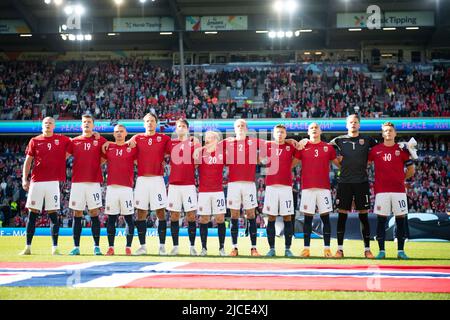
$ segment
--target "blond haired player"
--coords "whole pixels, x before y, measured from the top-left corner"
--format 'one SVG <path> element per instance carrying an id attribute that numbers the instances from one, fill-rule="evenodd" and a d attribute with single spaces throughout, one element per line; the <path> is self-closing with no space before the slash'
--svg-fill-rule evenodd
<path id="1" fill-rule="evenodd" d="M 43 206 L 51 221 L 50 225 L 53 244 L 52 249 L 52 254 L 59 254 L 57 246 L 59 229 L 57 213 L 60 208 L 60 194 L 59 181 L 66 181 L 66 153 L 70 142 L 70 138 L 58 134 L 54 134 L 55 124 L 55 120 L 51 117 L 45 117 L 42 122 L 42 134 L 31 139 L 26 150 L 26 156 L 23 167 L 22 187 L 28 194 L 26 206 L 29 210 L 28 218 L 26 228 L 26 246 L 20 255 L 30 255 L 32 241 L 35 231 L 35 223 L 39 212 L 43 210 Z M 28 179 L 32 167 L 31 182 Z"/>
<path id="2" fill-rule="evenodd" d="M 223 149 L 218 147 L 220 139 L 219 133 L 212 131 L 205 132 L 205 146 L 195 150 L 194 155 L 195 160 L 198 165 L 199 181 L 198 208 L 197 213 L 200 217 L 200 234 L 202 246 L 201 256 L 207 256 L 207 250 L 208 223 L 210 222 L 210 216 L 214 215 L 218 227 L 219 249 L 219 254 L 225 257 L 224 245 L 226 229 L 225 224 L 226 203 L 223 188 L 223 171 L 226 159 L 226 154 Z"/>

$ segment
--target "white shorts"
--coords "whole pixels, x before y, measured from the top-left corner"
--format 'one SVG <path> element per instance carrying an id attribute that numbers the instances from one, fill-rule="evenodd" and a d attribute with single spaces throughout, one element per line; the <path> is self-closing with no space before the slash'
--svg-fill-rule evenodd
<path id="1" fill-rule="evenodd" d="M 265 195 L 264 202 L 263 213 L 276 216 L 278 215 L 285 216 L 294 214 L 294 210 L 293 195 L 292 187 L 288 186 L 267 186 L 265 190 Z"/>
<path id="2" fill-rule="evenodd" d="M 406 193 L 378 193 L 375 197 L 374 213 L 378 215 L 389 216 L 392 212 L 396 216 L 402 216 L 408 214 L 407 198 Z"/>
<path id="3" fill-rule="evenodd" d="M 198 196 L 198 208 L 197 215 L 208 215 L 226 214 L 226 204 L 225 199 L 224 192 L 200 192 Z"/>
<path id="4" fill-rule="evenodd" d="M 301 193 L 301 197 L 300 212 L 312 214 L 316 213 L 316 207 L 319 214 L 327 213 L 332 211 L 333 209 L 331 193 L 328 189 L 311 188 L 309 189 L 304 189 Z"/>
<path id="5" fill-rule="evenodd" d="M 26 208 L 42 211 L 44 203 L 45 201 L 45 210 L 47 211 L 60 210 L 60 196 L 59 181 L 47 181 L 43 182 L 31 182 L 30 185 L 28 196 L 26 204 Z"/>
<path id="6" fill-rule="evenodd" d="M 249 183 L 243 182 L 228 182 L 227 203 L 227 207 L 234 210 L 240 210 L 242 204 L 244 210 L 252 209 L 258 206 L 257 202 L 257 198 L 256 187 L 255 183 L 247 182 Z"/>
<path id="7" fill-rule="evenodd" d="M 80 211 L 84 211 L 85 207 L 87 206 L 89 210 L 96 209 L 102 207 L 102 192 L 101 187 L 99 183 L 72 183 L 70 195 L 69 206 L 70 209 Z"/>
<path id="8" fill-rule="evenodd" d="M 115 185 L 107 186 L 106 197 L 105 209 L 105 213 L 109 215 L 116 215 L 120 214 L 125 215 L 130 215 L 134 213 L 133 198 L 133 192 L 132 188 L 124 186 Z"/>
<path id="9" fill-rule="evenodd" d="M 156 210 L 167 207 L 167 198 L 166 187 L 162 176 L 150 176 L 152 177 L 139 176 L 136 181 L 134 193 L 134 204 L 135 208 L 143 210 Z"/>
<path id="10" fill-rule="evenodd" d="M 197 194 L 196 190 L 195 185 L 169 185 L 168 194 L 168 205 L 166 208 L 167 210 L 175 212 L 181 212 L 183 207 L 184 212 L 188 212 L 192 211 L 197 210 Z"/>

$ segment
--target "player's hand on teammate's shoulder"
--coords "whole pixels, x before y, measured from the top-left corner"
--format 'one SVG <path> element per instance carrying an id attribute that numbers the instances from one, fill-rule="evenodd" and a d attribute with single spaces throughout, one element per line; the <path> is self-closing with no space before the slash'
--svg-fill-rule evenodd
<path id="1" fill-rule="evenodd" d="M 229 137 L 225 139 L 224 138 L 225 142 L 233 142 L 237 140 L 235 137 Z"/>
<path id="2" fill-rule="evenodd" d="M 102 146 L 102 152 L 105 153 L 106 153 L 108 149 L 111 142 L 109 141 L 105 142 Z"/>
<path id="3" fill-rule="evenodd" d="M 306 146 L 309 141 L 309 139 L 305 138 L 297 142 L 297 146 L 294 147 L 299 150 L 303 150 Z"/>
<path id="4" fill-rule="evenodd" d="M 93 135 L 95 139 L 95 140 L 99 140 L 101 137 L 100 133 L 96 131 L 95 132 L 94 130 Z"/>
<path id="5" fill-rule="evenodd" d="M 194 143 L 195 145 L 199 145 L 200 144 L 200 140 L 196 137 L 194 136 L 190 136 L 190 141 Z"/>
<path id="6" fill-rule="evenodd" d="M 193 157 L 196 159 L 197 159 L 201 156 L 200 155 L 205 148 L 206 150 L 206 147 L 204 146 L 202 147 L 196 148 L 193 153 Z"/>
<path id="7" fill-rule="evenodd" d="M 140 135 L 141 134 L 136 134 L 134 135 L 128 140 L 124 142 L 131 148 L 135 148 L 137 145 L 136 141 L 136 137 Z"/>
<path id="8" fill-rule="evenodd" d="M 288 139 L 284 140 L 287 141 L 285 142 L 293 146 L 294 148 L 299 149 L 299 142 L 294 139 Z"/>
<path id="9" fill-rule="evenodd" d="M 135 140 L 131 140 L 130 138 L 130 140 L 126 142 L 129 147 L 131 148 L 135 148 L 137 145 Z"/>

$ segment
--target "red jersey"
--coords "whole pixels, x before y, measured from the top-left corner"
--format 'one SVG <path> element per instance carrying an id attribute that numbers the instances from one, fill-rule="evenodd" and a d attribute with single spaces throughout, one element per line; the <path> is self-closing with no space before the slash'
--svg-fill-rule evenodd
<path id="1" fill-rule="evenodd" d="M 297 152 L 296 157 L 302 161 L 301 178 L 301 185 L 302 189 L 318 188 L 325 189 L 330 189 L 330 180 L 329 176 L 330 168 L 330 161 L 336 159 L 336 152 L 333 146 L 322 141 L 316 144 L 308 142 L 304 149 Z"/>
<path id="2" fill-rule="evenodd" d="M 150 137 L 144 134 L 138 134 L 136 137 L 136 141 L 138 158 L 138 176 L 144 176 L 148 175 L 159 176 L 164 176 L 164 159 L 165 153 L 167 149 L 169 141 L 171 140 L 169 136 L 160 133 L 156 133 Z"/>
<path id="3" fill-rule="evenodd" d="M 97 140 L 93 136 L 89 137 L 78 136 L 73 139 L 69 145 L 67 152 L 73 155 L 72 182 L 78 183 L 79 182 L 94 182 L 101 183 L 103 179 L 101 168 L 102 145 L 108 141 L 103 137 Z"/>
<path id="4" fill-rule="evenodd" d="M 31 139 L 28 145 L 25 153 L 34 158 L 34 163 L 32 171 L 31 180 L 33 182 L 56 181 L 66 181 L 66 153 L 70 142 L 70 138 L 58 134 L 54 134 L 50 137 L 46 137 L 40 135 Z"/>
<path id="5" fill-rule="evenodd" d="M 200 153 L 201 161 L 199 168 L 199 192 L 223 192 L 223 171 L 225 164 L 226 158 L 224 153 L 219 149 L 210 153 L 205 149 Z"/>
<path id="6" fill-rule="evenodd" d="M 393 146 L 389 147 L 382 143 L 377 145 L 370 150 L 368 160 L 374 162 L 375 174 L 374 181 L 375 179 L 374 186 L 375 194 L 380 193 L 392 192 L 401 193 L 405 193 L 405 187 L 404 183 L 405 177 L 404 167 L 406 162 L 410 159 L 409 153 L 400 149 L 397 143 Z"/>
<path id="7" fill-rule="evenodd" d="M 137 148 L 131 148 L 126 144 L 120 146 L 112 142 L 108 147 L 107 153 L 102 156 L 107 159 L 107 185 L 117 185 L 129 187 L 133 188 L 134 174 L 134 162 L 138 157 L 138 153 Z"/>
<path id="8" fill-rule="evenodd" d="M 224 141 L 227 155 L 226 163 L 229 168 L 229 182 L 246 181 L 255 182 L 255 176 L 258 153 L 258 149 L 262 147 L 266 144 L 267 141 L 251 137 L 246 137 L 245 140 L 240 141 L 236 140 L 231 142 Z"/>
<path id="9" fill-rule="evenodd" d="M 197 146 L 193 142 L 189 140 L 181 141 L 177 139 L 175 140 L 170 140 L 167 151 L 170 155 L 170 169 L 169 184 L 176 185 L 195 185 L 195 162 L 193 156 L 194 151 Z"/>
<path id="10" fill-rule="evenodd" d="M 266 168 L 266 178 L 265 182 L 267 186 L 275 185 L 279 185 L 292 186 L 292 171 L 291 167 L 293 158 L 296 153 L 296 149 L 292 146 L 286 143 L 281 145 L 274 143 L 267 143 L 267 150 L 259 152 L 261 157 L 267 157 L 268 161 Z"/>

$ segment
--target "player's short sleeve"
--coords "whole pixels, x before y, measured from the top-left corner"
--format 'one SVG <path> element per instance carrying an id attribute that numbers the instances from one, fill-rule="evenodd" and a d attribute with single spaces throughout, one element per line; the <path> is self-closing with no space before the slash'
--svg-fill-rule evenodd
<path id="1" fill-rule="evenodd" d="M 105 152 L 107 153 L 103 152 L 103 148 L 102 147 L 100 155 L 102 159 L 107 160 L 108 160 L 108 153 L 109 149 Z"/>
<path id="2" fill-rule="evenodd" d="M 227 151 L 225 150 L 220 150 L 219 153 L 222 154 L 223 158 L 223 162 L 221 163 L 226 164 L 227 162 L 226 163 L 227 159 Z"/>
<path id="3" fill-rule="evenodd" d="M 336 137 L 330 141 L 329 144 L 334 147 L 337 151 L 341 148 L 340 144 L 340 140 L 339 137 Z"/>
<path id="4" fill-rule="evenodd" d="M 29 142 L 25 152 L 26 154 L 26 155 L 30 156 L 35 157 L 35 144 L 34 139 L 31 139 Z"/>
<path id="5" fill-rule="evenodd" d="M 61 138 L 65 146 L 66 152 L 71 145 L 72 145 L 71 141 L 72 141 L 69 137 L 62 135 L 61 134 Z"/>
<path id="6" fill-rule="evenodd" d="M 373 148 L 369 151 L 368 157 L 368 161 L 374 161 L 374 154 L 375 152 Z"/>
<path id="7" fill-rule="evenodd" d="M 66 148 L 66 152 L 70 154 L 73 154 L 73 141 L 70 141 L 67 146 Z"/>
<path id="8" fill-rule="evenodd" d="M 170 155 L 172 150 L 172 145 L 170 137 L 169 140 L 168 139 L 165 145 L 164 152 L 166 155 Z"/>
<path id="9" fill-rule="evenodd" d="M 299 159 L 297 160 L 301 160 L 302 158 L 302 152 L 303 154 L 302 150 L 296 150 L 294 154 L 294 158 Z"/>
<path id="10" fill-rule="evenodd" d="M 102 145 L 105 144 L 108 140 L 102 136 L 100 136 L 99 142 L 100 146 L 104 146 Z"/>
<path id="11" fill-rule="evenodd" d="M 329 158 L 331 161 L 335 159 L 336 159 L 337 155 L 336 150 L 332 147 L 331 149 L 330 147 Z"/>
<path id="12" fill-rule="evenodd" d="M 263 148 L 265 148 L 267 144 L 267 140 L 262 139 L 258 138 L 255 139 L 257 144 L 258 149 Z"/>
<path id="13" fill-rule="evenodd" d="M 138 158 L 138 152 L 136 147 L 131 149 L 132 151 L 132 157 L 133 161 L 137 160 Z"/>
<path id="14" fill-rule="evenodd" d="M 407 167 L 412 165 L 414 164 L 413 161 L 410 156 L 409 152 L 402 150 L 401 151 L 401 156 L 405 166 Z"/>
<path id="15" fill-rule="evenodd" d="M 259 145 L 259 149 L 258 147 L 259 153 L 259 157 L 263 159 L 264 158 L 268 157 L 270 153 L 269 148 L 271 148 L 271 145 L 268 143 L 264 145 Z"/>
<path id="16" fill-rule="evenodd" d="M 171 138 L 167 135 L 163 134 L 163 140 L 165 144 L 166 148 L 169 143 L 170 145 Z"/>
<path id="17" fill-rule="evenodd" d="M 217 143 L 216 149 L 219 153 L 223 154 L 225 160 L 226 149 L 226 145 L 225 140 L 222 140 Z"/>

